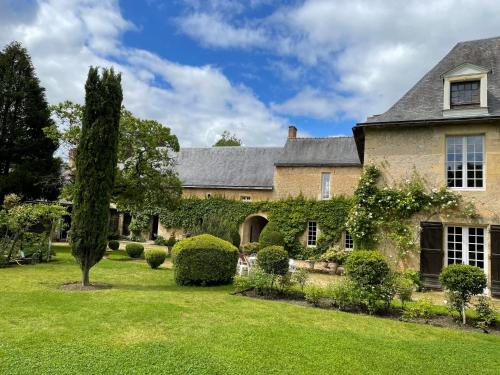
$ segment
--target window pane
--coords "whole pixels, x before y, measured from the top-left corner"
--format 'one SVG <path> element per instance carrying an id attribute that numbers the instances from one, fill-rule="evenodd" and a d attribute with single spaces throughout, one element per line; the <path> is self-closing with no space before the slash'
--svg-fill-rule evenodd
<path id="1" fill-rule="evenodd" d="M 462 263 L 462 238 L 463 240 L 462 231 L 462 227 L 447 227 L 447 252 L 448 264 Z"/>
<path id="2" fill-rule="evenodd" d="M 308 246 L 316 246 L 317 230 L 317 226 L 315 221 L 309 221 L 308 224 L 307 243 Z"/>
<path id="3" fill-rule="evenodd" d="M 484 269 L 484 228 L 468 228 L 469 233 L 468 236 L 468 252 L 469 260 L 468 264 L 479 267 Z"/>
<path id="4" fill-rule="evenodd" d="M 447 187 L 462 187 L 463 185 L 462 171 L 463 167 L 463 143 L 464 145 L 463 137 L 447 137 Z"/>
<path id="5" fill-rule="evenodd" d="M 330 173 L 322 173 L 322 195 L 321 195 L 323 199 L 329 199 L 330 197 Z"/>
<path id="6" fill-rule="evenodd" d="M 348 251 L 353 249 L 353 240 L 350 234 L 346 230 L 345 235 L 345 249 L 348 250 Z"/>
<path id="7" fill-rule="evenodd" d="M 461 82 L 451 83 L 450 88 L 450 102 L 451 106 L 472 105 L 478 105 L 480 101 L 480 81 L 470 81 L 468 82 Z"/>

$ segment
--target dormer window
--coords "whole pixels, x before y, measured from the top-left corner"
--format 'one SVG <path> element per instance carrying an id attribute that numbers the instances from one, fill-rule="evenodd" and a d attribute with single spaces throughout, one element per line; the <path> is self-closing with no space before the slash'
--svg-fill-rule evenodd
<path id="1" fill-rule="evenodd" d="M 450 104 L 452 109 L 457 108 L 463 108 L 466 106 L 472 107 L 480 105 L 480 80 L 475 80 L 473 81 L 467 81 L 451 82 L 450 91 Z"/>
<path id="2" fill-rule="evenodd" d="M 487 78 L 489 70 L 486 68 L 467 63 L 458 66 L 443 75 L 443 117 L 450 117 L 475 116 L 488 114 L 487 99 Z"/>

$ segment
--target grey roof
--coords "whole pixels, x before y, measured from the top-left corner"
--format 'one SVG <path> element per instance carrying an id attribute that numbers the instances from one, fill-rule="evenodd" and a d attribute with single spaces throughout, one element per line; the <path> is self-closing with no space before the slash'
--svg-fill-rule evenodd
<path id="1" fill-rule="evenodd" d="M 442 75 L 463 64 L 468 63 L 489 69 L 488 78 L 488 107 L 490 116 L 500 116 L 500 37 L 494 38 L 463 42 L 459 43 L 433 68 L 419 81 L 397 102 L 385 113 L 368 118 L 366 122 L 359 125 L 368 125 L 372 123 L 380 123 L 405 121 L 438 120 L 443 119 L 443 79 Z"/>
<path id="2" fill-rule="evenodd" d="M 276 163 L 277 166 L 339 166 L 360 165 L 360 161 L 358 155 L 355 142 L 353 137 L 330 137 L 328 138 L 303 138 L 289 139 L 284 148 L 281 156 Z"/>
<path id="3" fill-rule="evenodd" d="M 212 147 L 210 148 L 183 148 L 176 156 L 176 168 L 183 186 L 188 187 L 239 188 L 249 188 L 272 189 L 273 185 L 274 164 L 284 148 L 266 147 Z"/>

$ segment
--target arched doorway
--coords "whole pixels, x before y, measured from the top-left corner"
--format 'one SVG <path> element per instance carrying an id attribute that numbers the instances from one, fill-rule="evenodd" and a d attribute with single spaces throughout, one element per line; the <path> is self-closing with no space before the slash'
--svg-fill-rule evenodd
<path id="1" fill-rule="evenodd" d="M 265 226 L 267 225 L 268 221 L 265 214 L 258 214 L 247 217 L 242 225 L 242 229 L 240 234 L 241 236 L 241 243 L 243 244 L 251 242 L 258 242 L 260 234 Z"/>

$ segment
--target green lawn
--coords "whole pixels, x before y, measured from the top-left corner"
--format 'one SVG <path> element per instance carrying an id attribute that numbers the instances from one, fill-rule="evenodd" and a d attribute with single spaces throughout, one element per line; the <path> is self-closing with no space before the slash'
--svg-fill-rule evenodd
<path id="1" fill-rule="evenodd" d="M 286 303 L 258 300 L 231 295 L 231 287 L 203 288 L 177 287 L 174 282 L 171 269 L 150 270 L 143 261 L 126 261 L 121 254 L 102 261 L 91 271 L 91 280 L 114 285 L 112 289 L 89 292 L 62 291 L 57 287 L 62 283 L 79 279 L 79 270 L 65 247 L 59 247 L 57 261 L 47 264 L 0 269 L 0 374 L 7 374 L 272 374 L 498 374 L 500 367 L 500 337 L 496 336 L 401 322 L 378 318 L 304 307 Z"/>

